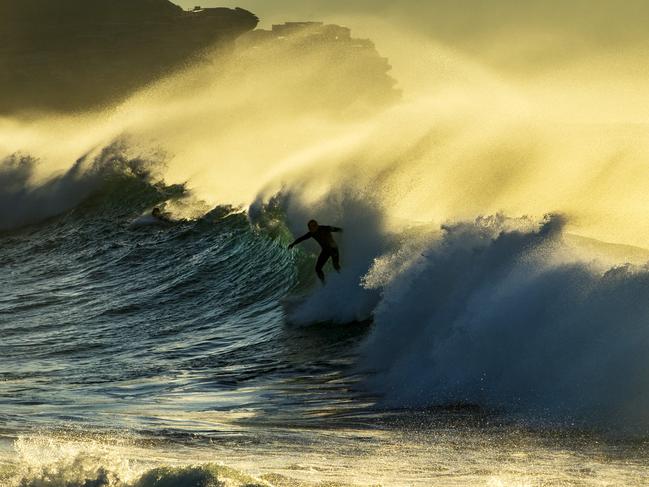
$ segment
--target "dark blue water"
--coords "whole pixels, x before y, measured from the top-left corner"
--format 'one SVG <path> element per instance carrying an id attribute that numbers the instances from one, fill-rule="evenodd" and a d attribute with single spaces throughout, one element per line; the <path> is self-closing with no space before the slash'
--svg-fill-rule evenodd
<path id="1" fill-rule="evenodd" d="M 281 299 L 299 284 L 296 263 L 283 242 L 253 228 L 244 213 L 219 208 L 199 220 L 155 225 L 131 225 L 150 202 L 166 195 L 135 181 L 125 180 L 126 186 L 104 194 L 67 214 L 36 226 L 2 235 L 3 289 L 1 303 L 3 339 L 0 349 L 3 358 L 2 381 L 3 414 L 7 425 L 18 430 L 51 422 L 53 417 L 98 425 L 119 420 L 120 410 L 141 404 L 184 405 L 189 396 L 201 396 L 197 410 L 218 402 L 218 396 L 236 397 L 239 389 L 262 386 L 302 374 L 323 374 L 332 362 L 345 356 L 345 344 L 335 340 L 340 349 L 333 358 L 323 354 L 328 338 L 285 327 Z M 231 408 L 255 407 L 261 399 L 242 393 L 239 400 L 229 399 Z M 142 191 L 143 200 L 134 206 L 121 203 L 121 191 Z M 152 413 L 148 410 L 143 427 Z"/>

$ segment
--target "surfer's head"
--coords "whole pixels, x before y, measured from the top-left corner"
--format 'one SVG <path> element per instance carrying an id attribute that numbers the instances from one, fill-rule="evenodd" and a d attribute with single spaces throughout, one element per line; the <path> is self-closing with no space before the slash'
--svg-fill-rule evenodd
<path id="1" fill-rule="evenodd" d="M 317 221 L 312 219 L 308 222 L 308 226 L 309 232 L 313 233 L 313 232 L 317 231 L 319 225 L 318 225 Z"/>
<path id="2" fill-rule="evenodd" d="M 160 217 L 161 213 L 161 212 L 160 208 L 156 207 L 154 209 L 153 207 L 152 213 L 151 211 L 152 216 L 156 217 Z"/>

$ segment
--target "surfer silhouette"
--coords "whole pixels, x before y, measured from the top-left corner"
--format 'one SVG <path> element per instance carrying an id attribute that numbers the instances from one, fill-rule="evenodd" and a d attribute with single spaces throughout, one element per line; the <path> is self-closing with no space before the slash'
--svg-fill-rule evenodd
<path id="1" fill-rule="evenodd" d="M 151 216 L 161 221 L 161 222 L 170 223 L 171 221 L 161 210 L 159 207 L 154 207 L 151 213 Z"/>
<path id="2" fill-rule="evenodd" d="M 328 259 L 331 258 L 334 269 L 339 272 L 340 268 L 338 247 L 332 235 L 332 232 L 342 232 L 341 228 L 331 226 L 319 225 L 316 220 L 309 220 L 308 225 L 309 231 L 304 235 L 298 238 L 287 247 L 291 249 L 296 245 L 310 238 L 314 238 L 321 247 L 322 250 L 317 260 L 315 269 L 316 273 L 323 284 L 325 283 L 325 276 L 322 270 Z"/>

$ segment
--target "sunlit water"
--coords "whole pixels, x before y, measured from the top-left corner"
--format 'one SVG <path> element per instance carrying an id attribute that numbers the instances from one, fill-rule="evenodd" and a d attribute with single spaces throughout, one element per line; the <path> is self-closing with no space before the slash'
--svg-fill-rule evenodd
<path id="1" fill-rule="evenodd" d="M 312 284 L 310 255 L 288 253 L 285 236 L 252 226 L 245 214 L 218 208 L 199 220 L 156 225 L 132 225 L 142 210 L 180 190 L 150 186 L 119 174 L 88 202 L 59 218 L 2 234 L 0 256 L 2 261 L 0 418 L 3 486 L 204 485 L 226 478 L 235 484 L 266 483 L 279 486 L 314 485 L 326 480 L 342 485 L 642 485 L 648 483 L 646 440 L 621 438 L 573 427 L 546 427 L 467 404 L 433 409 L 391 409 L 375 406 L 379 397 L 358 386 L 372 373 L 357 366 L 358 350 L 373 326 L 370 322 L 297 326 L 286 319 L 286 297 Z"/>

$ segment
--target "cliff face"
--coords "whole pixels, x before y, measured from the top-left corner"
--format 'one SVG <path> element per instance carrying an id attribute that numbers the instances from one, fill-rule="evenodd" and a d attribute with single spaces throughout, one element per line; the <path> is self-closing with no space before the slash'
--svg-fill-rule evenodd
<path id="1" fill-rule="evenodd" d="M 76 111 L 118 101 L 136 89 L 166 74 L 190 60 L 203 49 L 215 44 L 228 45 L 243 33 L 253 30 L 258 22 L 258 18 L 246 10 L 222 8 L 188 12 L 166 0 L 0 0 L 0 115 L 33 110 Z"/>

